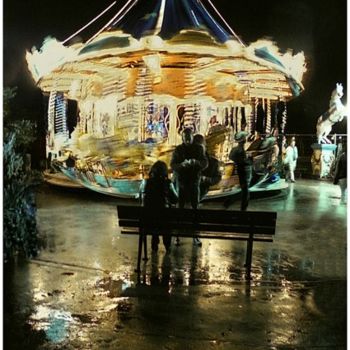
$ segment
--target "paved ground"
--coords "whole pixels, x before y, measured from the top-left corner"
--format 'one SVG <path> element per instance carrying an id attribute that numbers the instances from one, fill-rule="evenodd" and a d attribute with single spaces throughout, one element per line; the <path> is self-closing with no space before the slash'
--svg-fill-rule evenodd
<path id="1" fill-rule="evenodd" d="M 142 281 L 139 285 L 134 271 L 137 249 L 137 237 L 121 236 L 117 223 L 115 206 L 120 200 L 84 192 L 68 192 L 44 186 L 38 196 L 38 219 L 40 231 L 46 238 L 46 246 L 37 259 L 5 267 L 4 290 L 4 349 L 194 349 L 232 349 L 236 350 L 265 349 L 346 349 L 346 269 L 347 247 L 346 206 L 340 204 L 338 187 L 327 182 L 312 180 L 300 180 L 287 190 L 272 197 L 251 199 L 249 210 L 278 210 L 277 234 L 274 243 L 255 243 L 253 258 L 253 279 L 249 282 L 244 279 L 244 265 L 245 243 L 238 242 L 203 240 L 203 248 L 193 248 L 191 240 L 183 239 L 180 247 L 173 249 L 170 255 L 166 255 L 163 247 L 143 268 Z M 210 208 L 222 207 L 222 201 L 211 201 L 203 205 Z M 238 209 L 240 202 L 235 202 L 230 209 Z"/>

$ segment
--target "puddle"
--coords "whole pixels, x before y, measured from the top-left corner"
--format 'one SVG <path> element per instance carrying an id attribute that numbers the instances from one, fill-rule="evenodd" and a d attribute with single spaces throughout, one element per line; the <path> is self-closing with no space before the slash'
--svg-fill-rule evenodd
<path id="1" fill-rule="evenodd" d="M 111 277 L 109 276 L 99 280 L 96 282 L 96 286 L 104 291 L 106 295 L 110 298 L 117 298 L 121 296 L 126 289 L 130 288 L 133 284 L 134 283 L 129 280 L 115 280 Z"/>
<path id="2" fill-rule="evenodd" d="M 35 330 L 44 330 L 47 340 L 54 343 L 59 343 L 65 340 L 69 335 L 69 329 L 71 325 L 76 323 L 76 322 L 72 315 L 68 312 L 61 310 L 56 310 L 44 305 L 39 305 L 36 309 L 34 314 L 31 315 L 28 321 Z"/>

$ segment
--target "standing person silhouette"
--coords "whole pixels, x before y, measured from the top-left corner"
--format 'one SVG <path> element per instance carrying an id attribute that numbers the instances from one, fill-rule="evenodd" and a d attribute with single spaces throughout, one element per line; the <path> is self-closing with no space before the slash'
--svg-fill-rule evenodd
<path id="1" fill-rule="evenodd" d="M 193 143 L 201 145 L 204 148 L 205 154 L 208 160 L 208 167 L 201 172 L 200 191 L 200 200 L 208 193 L 210 187 L 219 183 L 222 177 L 222 174 L 220 170 L 220 165 L 218 159 L 212 156 L 207 152 L 205 139 L 202 134 L 196 134 L 193 139 Z"/>
<path id="2" fill-rule="evenodd" d="M 346 204 L 347 202 L 347 148 L 346 144 L 344 145 L 342 154 L 339 157 L 336 164 L 334 179 L 333 183 L 336 185 L 339 185 L 341 192 L 341 199 L 340 203 L 342 204 Z"/>
<path id="3" fill-rule="evenodd" d="M 249 192 L 249 188 L 252 177 L 252 159 L 247 156 L 244 146 L 245 145 L 248 133 L 244 131 L 240 131 L 235 134 L 234 138 L 238 145 L 231 150 L 229 155 L 229 159 L 233 161 L 237 170 L 240 185 L 241 189 L 241 210 L 243 211 L 247 210 L 248 205 L 250 196 Z"/>
<path id="4" fill-rule="evenodd" d="M 179 207 L 184 208 L 186 203 L 190 203 L 193 209 L 197 209 L 200 198 L 200 186 L 201 172 L 209 165 L 203 147 L 200 145 L 193 143 L 193 131 L 189 128 L 185 128 L 182 133 L 182 143 L 176 147 L 173 153 L 171 161 L 171 167 L 174 173 L 176 187 L 179 197 Z M 201 247 L 201 242 L 198 237 L 194 237 L 193 243 Z M 179 242 L 177 237 L 177 243 Z"/>
<path id="5" fill-rule="evenodd" d="M 143 206 L 150 209 L 150 213 L 155 213 L 155 221 L 157 215 L 162 208 L 169 207 L 177 202 L 178 196 L 172 182 L 168 177 L 168 169 L 166 163 L 162 161 L 156 161 L 152 166 L 149 173 L 149 178 L 141 184 L 140 192 Z M 160 232 L 156 232 L 152 236 L 151 245 L 153 253 L 158 251 L 159 237 Z M 171 235 L 163 235 L 163 243 L 167 252 L 170 252 L 171 242 Z"/>

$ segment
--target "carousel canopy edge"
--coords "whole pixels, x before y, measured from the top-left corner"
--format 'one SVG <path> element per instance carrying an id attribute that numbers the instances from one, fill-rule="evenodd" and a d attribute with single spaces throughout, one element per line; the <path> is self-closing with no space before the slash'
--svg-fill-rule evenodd
<path id="1" fill-rule="evenodd" d="M 303 74 L 306 70 L 305 63 L 305 58 L 302 52 L 292 56 L 290 51 L 284 54 L 280 53 L 278 48 L 274 42 L 263 39 L 246 46 L 229 33 L 217 22 L 200 1 L 192 0 L 169 1 L 163 0 L 151 1 L 138 0 L 97 35 L 85 43 L 68 46 L 51 37 L 46 37 L 40 50 L 33 48 L 31 52 L 27 52 L 27 57 L 28 66 L 37 85 L 44 80 L 53 78 L 51 73 L 68 72 L 74 64 L 74 72 L 81 70 L 80 66 L 83 61 L 85 71 L 86 63 L 90 60 L 92 64 L 107 57 L 113 57 L 117 58 L 132 53 L 146 54 L 150 53 L 189 54 L 200 57 L 212 56 L 230 59 L 241 58 L 255 62 L 260 66 L 276 70 L 282 73 L 287 80 L 294 97 L 298 96 L 304 88 L 301 82 Z M 169 16 L 173 12 L 177 16 Z M 247 69 L 243 65 L 242 70 Z"/>

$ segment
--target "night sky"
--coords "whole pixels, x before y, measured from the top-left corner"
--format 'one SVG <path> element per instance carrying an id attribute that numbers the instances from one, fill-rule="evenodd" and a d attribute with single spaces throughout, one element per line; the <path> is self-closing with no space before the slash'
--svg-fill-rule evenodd
<path id="1" fill-rule="evenodd" d="M 299 97 L 288 103 L 288 118 L 287 133 L 295 133 L 314 134 L 317 117 L 327 110 L 331 93 L 337 82 L 343 83 L 345 95 L 342 100 L 346 104 L 347 80 L 347 8 L 346 0 L 325 1 L 320 0 L 211 0 L 231 27 L 246 44 L 267 37 L 275 41 L 282 52 L 290 47 L 295 53 L 303 50 L 306 57 L 308 70 L 303 79 L 305 90 Z M 4 0 L 3 19 L 3 72 L 4 86 L 18 86 L 18 93 L 16 106 L 30 117 L 44 122 L 47 116 L 40 89 L 36 88 L 28 70 L 25 59 L 25 52 L 34 46 L 40 48 L 45 37 L 50 35 L 60 40 L 65 39 L 88 22 L 113 2 L 112 0 L 79 1 L 75 0 L 61 0 L 56 2 L 44 0 L 17 1 L 11 0 Z M 80 35 L 84 42 L 109 20 L 125 0 L 118 0 L 116 6 Z M 346 134 L 346 120 L 336 124 L 332 131 Z M 207 0 L 202 2 L 207 5 Z"/>

